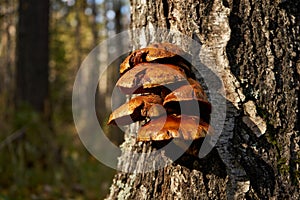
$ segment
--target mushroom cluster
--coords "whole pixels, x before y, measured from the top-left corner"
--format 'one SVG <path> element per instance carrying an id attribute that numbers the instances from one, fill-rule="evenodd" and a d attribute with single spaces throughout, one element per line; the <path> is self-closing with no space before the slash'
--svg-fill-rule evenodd
<path id="1" fill-rule="evenodd" d="M 204 138 L 208 131 L 211 106 L 203 89 L 191 71 L 191 64 L 183 58 L 191 56 L 175 45 L 168 43 L 158 43 L 132 52 L 123 62 L 120 66 L 120 77 L 116 84 L 122 93 L 129 95 L 136 94 L 133 98 L 112 112 L 108 120 L 108 124 L 127 125 L 137 121 L 141 122 L 141 126 L 138 131 L 137 136 L 137 141 L 145 142 L 150 141 L 163 141 L 175 139 L 185 141 L 192 141 Z"/>

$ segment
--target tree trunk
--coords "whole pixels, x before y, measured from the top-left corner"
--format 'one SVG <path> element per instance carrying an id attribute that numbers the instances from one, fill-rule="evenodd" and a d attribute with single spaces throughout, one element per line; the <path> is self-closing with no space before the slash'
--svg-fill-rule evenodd
<path id="1" fill-rule="evenodd" d="M 107 199 L 282 199 L 299 199 L 299 164 L 300 160 L 299 141 L 300 115 L 298 111 L 300 106 L 299 93 L 300 58 L 299 59 L 300 37 L 299 26 L 300 22 L 298 1 L 237 1 L 230 0 L 200 1 L 177 1 L 173 0 L 153 1 L 132 0 L 131 27 L 136 28 L 155 26 L 178 31 L 200 42 L 202 46 L 199 56 L 201 61 L 209 68 L 213 68 L 218 71 L 223 81 L 226 93 L 226 118 L 223 129 L 216 146 L 205 158 L 201 159 L 185 156 L 157 171 L 141 173 L 132 173 L 118 172 L 114 179 Z M 125 134 L 125 142 L 121 146 L 123 152 L 118 164 L 120 169 L 140 167 L 145 161 L 155 163 L 155 159 L 147 160 L 147 156 L 136 158 L 129 151 L 151 152 L 151 144 L 145 144 L 135 143 L 134 129 Z M 159 158 L 171 159 L 161 154 Z M 137 48 L 139 44 L 132 44 Z"/>
<path id="2" fill-rule="evenodd" d="M 6 0 L 1 3 L 2 8 L 0 12 L 0 35 L 2 36 L 0 40 L 0 93 L 3 98 L 4 104 L 5 105 L 2 109 L 3 113 L 2 119 L 8 117 L 11 111 L 10 109 L 13 105 L 14 92 L 14 77 L 15 55 L 15 40 L 16 32 L 15 34 L 16 24 L 16 18 L 17 13 L 16 10 L 17 6 L 16 4 L 16 0 L 8 1 L 10 0 Z"/>
<path id="3" fill-rule="evenodd" d="M 17 53 L 16 82 L 16 93 L 15 97 L 17 106 L 24 103 L 29 104 L 35 110 L 43 113 L 45 110 L 48 97 L 48 81 L 49 67 L 48 68 L 49 55 L 48 42 L 49 38 L 48 33 L 49 19 L 49 0 L 19 0 L 19 15 L 17 41 L 17 48 L 16 53 Z"/>

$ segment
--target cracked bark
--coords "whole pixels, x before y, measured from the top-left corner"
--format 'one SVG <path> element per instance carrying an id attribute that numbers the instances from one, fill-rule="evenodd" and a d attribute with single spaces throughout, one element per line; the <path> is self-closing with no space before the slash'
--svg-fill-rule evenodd
<path id="1" fill-rule="evenodd" d="M 160 27 L 178 31 L 200 42 L 202 47 L 199 57 L 208 68 L 215 68 L 222 78 L 226 92 L 226 99 L 227 113 L 223 131 L 216 146 L 210 154 L 203 159 L 198 159 L 186 157 L 157 171 L 139 174 L 118 172 L 113 181 L 108 199 L 238 199 L 299 199 L 299 141 L 300 115 L 298 111 L 300 106 L 299 93 L 300 60 L 299 56 L 300 44 L 300 34 L 299 29 L 300 21 L 298 1 L 250 1 L 246 0 L 184 1 L 169 0 L 157 1 L 131 0 L 131 16 L 132 20 L 131 28 L 152 27 Z M 139 158 L 132 156 L 128 151 L 150 152 L 152 148 L 150 144 L 135 143 L 134 133 L 137 126 L 131 126 L 129 131 L 125 135 L 125 141 L 121 146 L 123 153 L 119 160 L 120 169 L 140 167 L 144 161 L 155 163 L 155 159 L 149 161 L 147 155 Z M 139 48 L 142 44 L 137 42 L 132 47 Z M 151 42 L 151 36 L 146 36 L 147 42 Z M 161 155 L 164 159 L 169 160 L 167 156 Z"/>

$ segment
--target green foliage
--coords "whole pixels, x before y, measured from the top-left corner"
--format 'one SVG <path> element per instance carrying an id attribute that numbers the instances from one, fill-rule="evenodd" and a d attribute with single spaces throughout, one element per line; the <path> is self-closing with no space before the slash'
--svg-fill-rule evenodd
<path id="1" fill-rule="evenodd" d="M 114 171 L 102 165 L 86 151 L 75 132 L 72 124 L 64 123 L 55 126 L 55 132 L 42 117 L 28 106 L 24 106 L 17 111 L 12 123 L 6 123 L 14 125 L 8 125 L 5 130 L 13 129 L 18 130 L 11 134 L 1 135 L 0 141 L 9 141 L 0 150 L 1 154 L 0 159 L 0 171 L 1 175 L 0 184 L 0 199 L 57 199 L 61 198 L 66 199 L 97 199 L 102 198 L 106 195 L 108 187 L 112 178 Z M 11 135 L 18 135 L 20 136 L 10 141 L 7 139 Z"/>
<path id="2" fill-rule="evenodd" d="M 10 16 L 2 19 L 10 19 L 11 35 L 10 51 L 5 52 L 5 60 L 0 51 L 0 63 L 10 63 L 13 74 L 1 74 L 0 84 L 5 82 L 3 77 L 10 77 L 9 85 L 0 85 L 0 175 L 0 200 L 37 199 L 103 199 L 107 193 L 115 171 L 103 165 L 87 152 L 76 132 L 73 122 L 71 103 L 73 85 L 76 73 L 86 54 L 97 45 L 96 43 L 103 39 L 102 35 L 93 34 L 106 27 L 105 21 L 96 23 L 94 16 L 85 14 L 85 10 L 92 6 L 85 0 L 76 0 L 74 5 L 69 5 L 69 1 L 51 0 L 50 35 L 49 45 L 50 49 L 49 75 L 50 91 L 50 108 L 51 115 L 49 119 L 36 112 L 28 104 L 24 104 L 15 109 L 13 102 L 13 94 L 14 82 L 13 71 L 15 47 L 15 30 L 17 19 L 17 0 L 0 2 L 1 7 L 9 4 L 14 10 Z M 101 15 L 105 14 L 105 5 L 96 5 L 101 11 Z M 0 37 L 8 31 L 3 29 L 0 22 Z M 114 140 L 121 139 L 118 134 Z M 112 131 L 107 128 L 107 133 Z M 6 43 L 0 44 L 6 46 Z"/>

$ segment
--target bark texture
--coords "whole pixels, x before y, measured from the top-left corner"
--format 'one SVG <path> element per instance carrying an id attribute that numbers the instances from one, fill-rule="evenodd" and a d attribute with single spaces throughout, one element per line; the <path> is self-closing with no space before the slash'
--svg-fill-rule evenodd
<path id="1" fill-rule="evenodd" d="M 115 177 L 107 199 L 278 199 L 299 199 L 299 165 L 300 161 L 299 144 L 299 90 L 300 60 L 299 56 L 300 44 L 299 28 L 300 22 L 298 4 L 297 0 L 291 1 L 239 1 L 232 0 L 196 1 L 181 1 L 171 0 L 155 1 L 131 0 L 132 28 L 151 27 L 155 26 L 178 31 L 200 42 L 203 46 L 198 58 L 209 68 L 215 68 L 222 78 L 226 92 L 226 118 L 223 130 L 216 146 L 210 154 L 203 159 L 198 159 L 185 155 L 175 162 L 155 172 L 139 173 L 127 173 L 119 172 Z M 149 144 L 135 143 L 136 126 L 131 126 L 129 131 L 125 135 L 125 141 L 121 146 L 123 153 L 119 160 L 120 169 L 134 169 L 144 166 L 145 161 L 149 162 L 147 155 L 140 157 L 134 157 L 129 151 L 150 152 L 153 147 Z M 166 155 L 160 155 L 160 159 L 171 159 Z M 156 165 L 155 158 L 151 157 L 151 164 Z M 137 49 L 141 44 L 137 43 L 132 45 Z M 151 36 L 146 40 L 151 43 Z"/>

